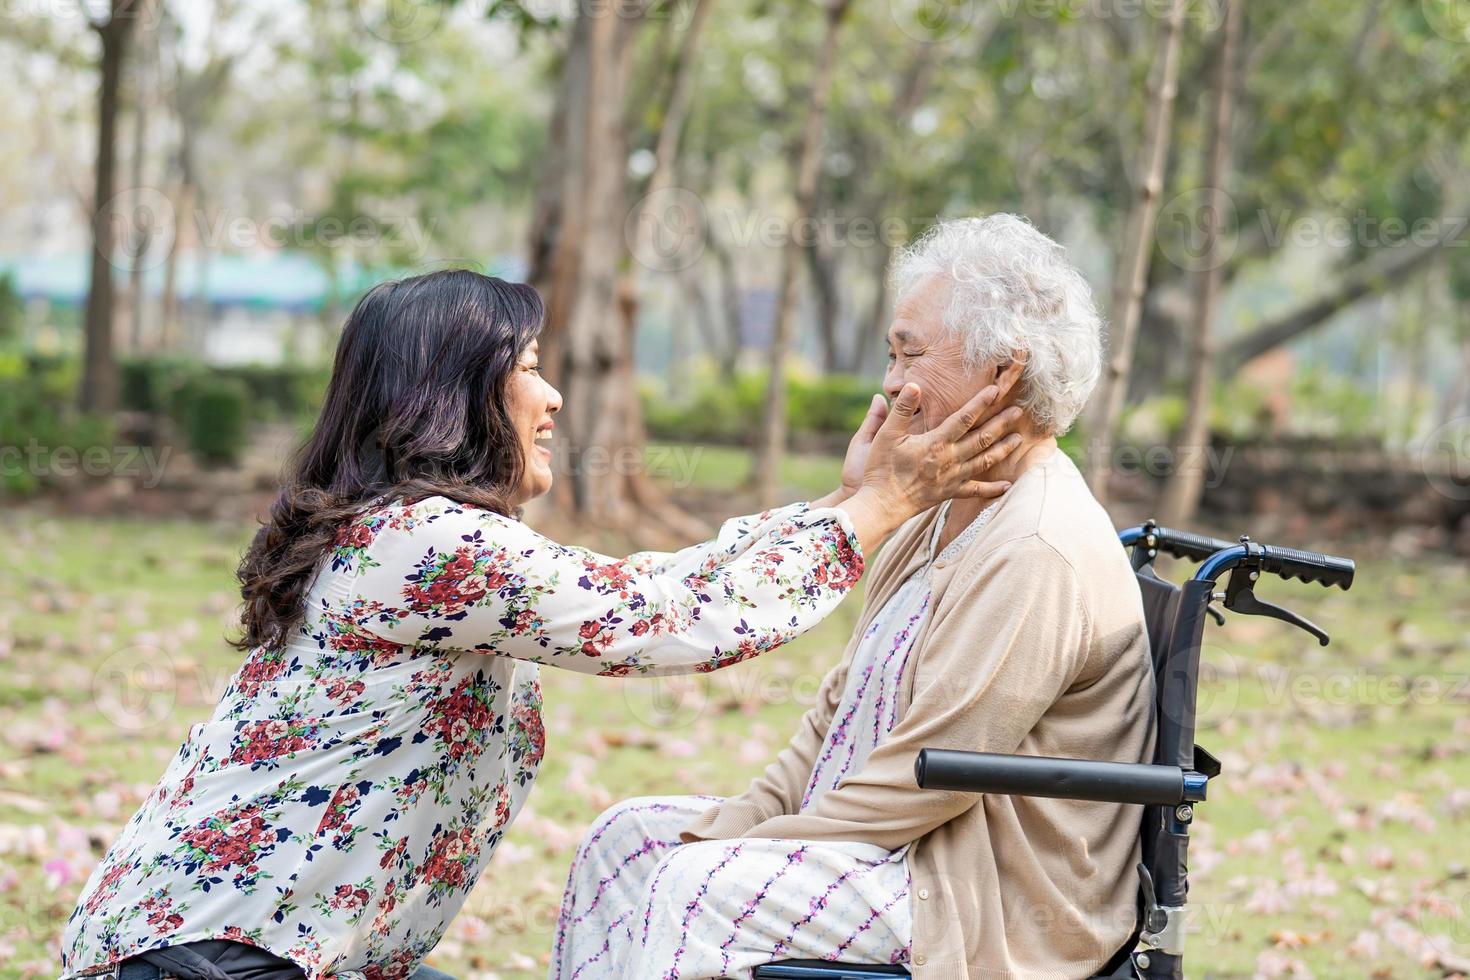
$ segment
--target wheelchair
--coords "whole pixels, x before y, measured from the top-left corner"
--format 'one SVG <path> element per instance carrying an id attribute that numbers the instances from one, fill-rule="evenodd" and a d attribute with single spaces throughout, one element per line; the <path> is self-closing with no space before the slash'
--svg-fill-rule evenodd
<path id="1" fill-rule="evenodd" d="M 1142 594 L 1156 684 L 1157 743 L 1152 765 L 929 749 L 919 751 L 914 772 L 920 788 L 1110 802 L 1143 805 L 1137 917 L 1133 935 L 1089 980 L 1182 980 L 1187 909 L 1189 832 L 1196 805 L 1205 801 L 1208 782 L 1222 771 L 1218 760 L 1194 741 L 1200 648 L 1207 616 L 1222 624 L 1225 617 L 1214 604 L 1238 614 L 1272 617 L 1309 632 L 1325 647 L 1329 635 L 1308 620 L 1254 595 L 1263 573 L 1349 589 L 1357 569 L 1350 559 L 1256 543 L 1244 535 L 1237 543 L 1162 527 L 1151 521 L 1119 532 L 1122 544 L 1131 549 L 1131 562 Z M 904 966 L 849 964 L 819 960 L 786 960 L 756 968 L 755 980 L 871 980 L 911 976 Z M 1195 573 L 1180 586 L 1157 575 L 1152 564 L 1160 552 L 1198 563 Z M 1223 591 L 1216 585 L 1228 573 Z"/>

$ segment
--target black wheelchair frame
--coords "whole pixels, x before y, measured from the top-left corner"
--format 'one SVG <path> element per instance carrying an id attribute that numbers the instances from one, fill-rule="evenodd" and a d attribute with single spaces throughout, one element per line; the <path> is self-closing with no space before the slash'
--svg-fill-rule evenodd
<path id="1" fill-rule="evenodd" d="M 1153 763 L 1123 763 L 972 752 L 926 748 L 915 759 L 915 778 L 921 788 L 1098 801 L 1143 805 L 1137 922 L 1133 935 L 1090 980 L 1182 980 L 1187 909 L 1189 832 L 1196 804 L 1206 801 L 1208 781 L 1220 773 L 1220 762 L 1194 741 L 1200 652 L 1207 615 L 1222 624 L 1225 618 L 1212 603 L 1239 614 L 1272 617 L 1307 631 L 1325 646 L 1330 638 L 1320 627 L 1293 613 L 1256 597 L 1254 590 L 1263 573 L 1350 589 L 1357 569 L 1351 559 L 1255 543 L 1244 535 L 1237 543 L 1162 527 L 1151 521 L 1119 532 L 1123 546 L 1131 548 L 1131 561 L 1142 593 L 1156 684 L 1157 741 Z M 754 980 L 870 980 L 911 976 L 904 966 L 849 964 L 816 960 L 790 960 L 756 968 Z M 1178 586 L 1157 576 L 1152 563 L 1160 552 L 1200 564 L 1190 579 Z M 1216 586 L 1228 572 L 1229 578 L 1223 590 Z"/>

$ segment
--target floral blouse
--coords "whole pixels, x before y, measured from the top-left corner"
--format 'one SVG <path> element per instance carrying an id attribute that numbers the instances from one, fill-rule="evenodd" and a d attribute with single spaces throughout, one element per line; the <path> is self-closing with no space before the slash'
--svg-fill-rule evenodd
<path id="1" fill-rule="evenodd" d="M 142 951 L 208 939 L 230 939 L 258 946 L 297 964 L 310 980 L 395 980 L 409 975 L 437 943 L 527 797 L 544 751 L 538 664 L 609 676 L 709 672 L 747 659 L 796 637 L 830 612 L 861 575 L 863 559 L 844 511 L 798 505 L 725 523 L 715 540 L 672 554 L 644 553 L 620 560 L 556 544 L 515 520 L 439 497 L 372 508 L 339 535 L 308 596 L 306 621 L 289 644 L 251 651 L 209 720 L 194 726 L 155 790 L 123 830 L 85 887 L 62 940 L 64 977 L 94 972 Z"/>

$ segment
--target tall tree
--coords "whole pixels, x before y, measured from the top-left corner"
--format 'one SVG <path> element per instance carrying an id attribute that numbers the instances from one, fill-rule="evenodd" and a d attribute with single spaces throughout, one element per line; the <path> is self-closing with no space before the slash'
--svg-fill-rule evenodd
<path id="1" fill-rule="evenodd" d="M 769 373 L 761 433 L 754 473 L 761 505 L 773 506 L 780 497 L 780 468 L 785 452 L 788 430 L 786 384 L 786 361 L 792 346 L 803 245 L 795 229 L 810 225 L 815 206 L 822 140 L 842 24 L 852 0 L 829 0 L 825 10 L 826 23 L 796 159 L 795 214 L 783 251 L 781 275 L 769 359 Z"/>
<path id="2" fill-rule="evenodd" d="M 1185 0 L 1172 0 L 1164 21 L 1150 86 L 1145 128 L 1137 162 L 1135 197 L 1114 277 L 1108 359 L 1090 418 L 1086 469 L 1089 484 L 1100 501 L 1106 502 L 1113 443 L 1122 411 L 1153 248 L 1154 226 L 1171 139 L 1171 126 L 1176 93 Z"/>
<path id="3" fill-rule="evenodd" d="M 137 23 L 139 6 L 129 0 L 111 0 L 108 16 L 103 20 L 90 19 L 90 25 L 100 40 L 96 159 L 92 199 L 92 247 L 89 289 L 85 308 L 83 369 L 79 399 L 82 410 L 107 413 L 116 409 L 118 382 L 114 345 L 115 298 L 113 277 L 117 118 L 122 74 L 129 43 Z"/>
<path id="4" fill-rule="evenodd" d="M 1236 70 L 1241 24 L 1246 0 L 1227 0 L 1218 56 L 1211 131 L 1205 177 L 1203 268 L 1197 272 L 1190 346 L 1188 386 L 1185 415 L 1173 457 L 1176 463 L 1163 488 L 1158 512 L 1165 525 L 1182 526 L 1192 518 L 1204 487 L 1203 449 L 1208 445 L 1210 408 L 1214 374 L 1214 346 L 1212 333 L 1222 275 L 1222 233 L 1230 197 L 1227 191 L 1232 122 L 1236 95 Z"/>

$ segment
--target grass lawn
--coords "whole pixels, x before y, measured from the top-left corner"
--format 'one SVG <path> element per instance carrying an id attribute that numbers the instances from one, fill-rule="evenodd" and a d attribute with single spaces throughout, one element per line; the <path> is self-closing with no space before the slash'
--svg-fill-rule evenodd
<path id="1" fill-rule="evenodd" d="M 1470 710 L 1470 574 L 1448 559 L 1410 565 L 1372 558 L 1365 547 L 1358 585 L 1348 594 L 1273 580 L 1261 592 L 1323 624 L 1335 638 L 1328 648 L 1271 620 L 1237 619 L 1209 638 L 1200 741 L 1225 760 L 1225 772 L 1200 812 L 1193 860 L 1195 929 L 1189 940 L 1191 977 L 1439 975 L 1427 965 L 1437 954 L 1470 957 Z M 171 521 L 52 519 L 14 508 L 1 515 L 7 556 L 0 582 L 0 977 L 56 976 L 55 942 L 87 873 L 147 792 L 190 725 L 206 716 L 239 659 L 221 640 L 234 609 L 232 569 L 250 528 Z M 636 795 L 688 792 L 735 793 L 780 748 L 845 639 L 859 607 L 855 596 L 822 626 L 790 647 L 711 677 L 664 682 L 603 680 L 544 671 L 549 747 L 532 799 L 431 963 L 463 977 L 539 978 L 571 850 L 590 820 L 613 800 Z M 705 449 L 694 467 L 694 486 L 724 486 L 743 464 L 740 451 Z M 834 461 L 801 462 L 786 474 L 793 486 L 824 490 L 836 481 Z"/>

